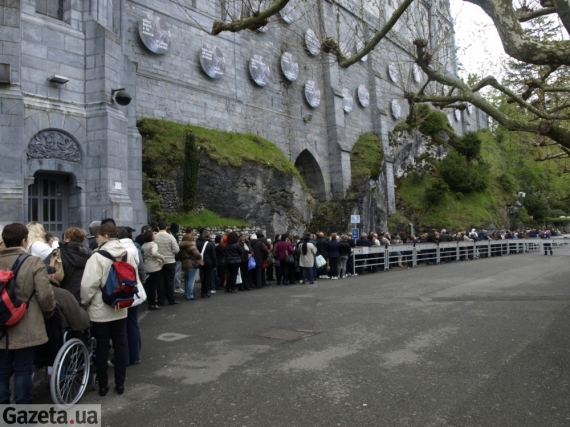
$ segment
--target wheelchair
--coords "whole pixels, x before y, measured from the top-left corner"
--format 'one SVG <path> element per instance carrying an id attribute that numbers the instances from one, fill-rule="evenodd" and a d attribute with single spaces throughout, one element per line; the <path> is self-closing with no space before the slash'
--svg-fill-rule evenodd
<path id="1" fill-rule="evenodd" d="M 52 401 L 59 409 L 69 409 L 81 399 L 90 382 L 93 389 L 97 389 L 98 385 L 94 359 L 96 344 L 96 339 L 91 336 L 89 329 L 82 331 L 67 330 L 63 334 L 55 332 L 57 327 L 61 328 L 58 319 L 54 319 L 50 329 L 47 324 L 48 320 L 46 318 L 46 329 L 49 339 L 47 343 L 39 347 L 36 353 L 34 373 L 45 367 L 45 380 L 49 385 Z"/>
<path id="2" fill-rule="evenodd" d="M 67 331 L 64 335 L 64 343 L 58 352 L 53 363 L 51 371 L 51 375 L 49 375 L 49 367 L 47 370 L 52 400 L 54 404 L 63 409 L 68 409 L 78 402 L 82 397 L 86 390 L 90 381 L 93 388 L 97 389 L 97 379 L 92 359 L 96 343 L 95 338 L 91 337 L 87 329 L 85 333 L 85 340 L 80 338 L 68 338 L 71 331 Z"/>

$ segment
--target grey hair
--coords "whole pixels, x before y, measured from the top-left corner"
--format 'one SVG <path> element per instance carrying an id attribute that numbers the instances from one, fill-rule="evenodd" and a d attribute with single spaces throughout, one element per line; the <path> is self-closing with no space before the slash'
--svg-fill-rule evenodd
<path id="1" fill-rule="evenodd" d="M 97 221 L 99 220 L 95 221 L 94 221 L 89 224 L 89 231 L 90 235 L 94 235 L 94 233 L 95 229 L 101 225 L 101 221 Z"/>

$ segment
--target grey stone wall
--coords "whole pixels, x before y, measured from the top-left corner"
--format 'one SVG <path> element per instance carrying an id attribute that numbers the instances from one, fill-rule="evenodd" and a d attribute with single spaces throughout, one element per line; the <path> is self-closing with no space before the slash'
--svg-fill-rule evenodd
<path id="1" fill-rule="evenodd" d="M 317 197 L 343 196 L 351 182 L 349 152 L 361 133 L 372 131 L 384 137 L 397 121 L 392 109 L 393 100 L 400 102 L 403 117 L 408 107 L 402 99 L 403 91 L 419 86 L 411 77 L 411 65 L 405 61 L 402 53 L 412 37 L 403 26 L 370 54 L 368 60 L 346 69 L 340 68 L 333 57 L 323 53 L 313 56 L 305 49 L 304 34 L 308 28 L 336 38 L 354 51 L 356 40 L 353 30 L 358 27 L 359 36 L 368 37 L 374 29 L 368 16 L 363 17 L 352 0 L 339 1 L 337 6 L 325 0 L 311 2 L 315 7 L 305 8 L 306 2 L 296 1 L 302 12 L 297 20 L 288 25 L 280 19 L 273 20 L 265 33 L 248 31 L 214 37 L 208 34 L 213 22 L 222 15 L 218 0 L 189 2 L 165 0 L 66 0 L 62 21 L 36 13 L 36 0 L 22 0 L 18 2 L 1 2 L 0 63 L 11 65 L 11 84 L 0 87 L 0 223 L 28 220 L 28 189 L 39 172 L 67 177 L 65 224 L 86 227 L 90 221 L 112 216 L 119 222 L 140 226 L 148 220 L 142 196 L 141 138 L 136 128 L 136 120 L 143 117 L 160 118 L 223 130 L 258 134 L 276 143 L 293 162 L 309 153 L 317 166 L 309 168 L 314 173 L 323 175 Z M 82 154 L 81 162 L 49 158 L 28 158 L 26 149 L 35 135 L 46 130 L 62 131 L 73 137 Z M 164 56 L 151 53 L 142 43 L 138 33 L 138 21 L 149 11 L 166 20 L 172 33 L 172 47 Z M 201 69 L 197 52 L 205 42 L 221 47 L 226 59 L 226 72 L 224 78 L 212 80 Z M 266 87 L 258 87 L 249 76 L 248 61 L 254 54 L 262 55 L 272 71 Z M 292 52 L 300 66 L 299 79 L 293 83 L 285 79 L 279 65 L 281 53 Z M 473 117 L 465 113 L 451 122 L 459 133 L 486 125 L 484 116 L 476 110 Z M 305 220 L 300 212 L 290 219 L 283 218 L 289 213 L 268 210 L 275 229 L 300 227 Z M 312 109 L 304 99 L 303 87 L 308 80 L 314 80 L 322 93 L 321 105 Z M 389 207 L 393 200 L 393 166 L 388 159 L 383 169 Z M 125 87 L 133 99 L 128 106 L 120 106 L 112 99 L 111 90 Z M 365 108 L 358 103 L 356 89 L 362 83 L 370 93 L 370 105 Z M 354 97 L 354 108 L 349 114 L 342 110 L 343 88 Z M 389 63 L 397 60 L 400 78 L 395 82 L 387 72 Z M 69 79 L 65 84 L 51 83 L 47 78 L 55 74 Z M 386 5 L 380 5 L 385 17 L 393 11 Z M 438 13 L 445 19 L 445 7 Z M 441 7 L 441 1 L 429 7 Z M 251 212 L 243 216 L 252 219 Z"/>

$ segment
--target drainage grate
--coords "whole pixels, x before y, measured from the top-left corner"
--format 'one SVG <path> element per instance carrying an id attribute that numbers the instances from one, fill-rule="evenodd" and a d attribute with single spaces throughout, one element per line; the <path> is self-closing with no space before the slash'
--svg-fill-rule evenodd
<path id="1" fill-rule="evenodd" d="M 304 336 L 309 335 L 309 333 L 300 331 L 288 330 L 277 329 L 261 335 L 263 337 L 281 340 L 288 341 L 293 341 L 301 338 Z"/>

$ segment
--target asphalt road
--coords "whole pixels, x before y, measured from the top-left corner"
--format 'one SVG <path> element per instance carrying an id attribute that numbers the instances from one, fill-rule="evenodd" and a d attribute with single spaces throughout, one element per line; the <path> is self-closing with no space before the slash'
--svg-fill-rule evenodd
<path id="1" fill-rule="evenodd" d="M 570 291 L 568 275 L 570 248 L 561 247 L 551 257 L 535 253 L 389 271 L 340 280 L 321 280 L 315 285 L 278 286 L 234 294 L 218 293 L 208 300 L 185 301 L 157 312 L 141 312 L 143 341 L 142 364 L 128 368 L 126 390 L 121 397 L 111 391 L 105 398 L 90 390 L 80 403 L 102 403 L 103 425 L 114 426 L 306 426 L 484 426 L 549 427 L 570 425 Z M 300 331 L 306 335 L 291 341 L 261 336 L 276 330 Z M 47 386 L 36 387 L 37 403 L 50 402 Z"/>

